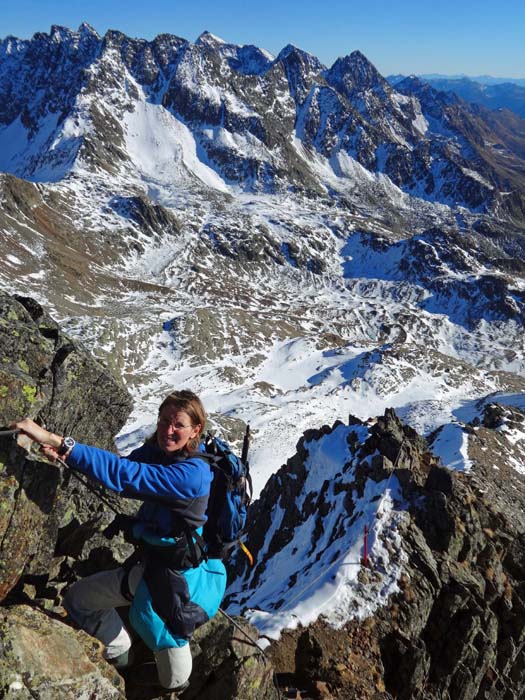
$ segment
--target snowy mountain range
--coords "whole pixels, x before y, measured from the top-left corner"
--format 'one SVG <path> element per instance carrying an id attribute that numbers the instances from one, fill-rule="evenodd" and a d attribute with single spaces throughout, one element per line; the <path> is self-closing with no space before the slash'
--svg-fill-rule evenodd
<path id="1" fill-rule="evenodd" d="M 25 41 L 10 36 L 0 42 L 0 225 L 2 264 L 1 288 L 35 297 L 90 348 L 124 375 L 137 405 L 118 446 L 127 450 L 152 428 L 159 398 L 174 386 L 191 386 L 202 394 L 214 424 L 234 440 L 249 421 L 255 433 L 252 462 L 257 492 L 294 451 L 302 431 L 354 414 L 365 419 L 393 405 L 402 418 L 426 434 L 449 424 L 456 452 L 443 448 L 443 457 L 468 467 L 468 437 L 461 428 L 471 402 L 501 393 L 520 394 L 524 385 L 524 330 L 525 134 L 510 128 L 505 119 L 473 108 L 410 77 L 393 88 L 357 50 L 326 68 L 313 56 L 290 45 L 275 57 L 257 47 L 232 45 L 206 32 L 193 43 L 166 33 L 149 42 L 111 31 L 101 37 L 85 23 L 76 31 L 56 26 Z"/>
<path id="2" fill-rule="evenodd" d="M 293 470 L 272 478 L 271 484 L 296 484 L 305 543 L 312 535 L 308 509 L 322 486 L 325 470 L 344 486 L 359 478 L 348 468 L 342 476 L 333 460 L 350 464 L 359 450 L 348 442 L 354 432 L 364 444 L 371 434 L 368 419 L 393 406 L 401 419 L 428 437 L 435 453 L 451 468 L 473 472 L 485 453 L 471 425 L 494 403 L 522 407 L 525 384 L 525 130 L 521 120 L 473 107 L 412 77 L 392 87 L 358 51 L 325 68 L 314 56 L 288 45 L 275 57 L 258 47 L 232 45 L 206 32 L 194 43 L 165 33 L 149 43 L 111 30 L 102 38 L 87 24 L 75 31 L 57 26 L 26 41 L 7 36 L 0 44 L 0 287 L 43 302 L 60 324 L 124 377 L 136 404 L 118 445 L 125 452 L 151 431 L 160 399 L 175 386 L 192 388 L 202 395 L 213 425 L 234 442 L 250 422 L 254 436 L 251 460 L 256 494 L 292 455 L 303 432 L 342 420 L 344 425 L 306 444 L 308 475 L 303 488 Z M 377 537 L 375 555 L 386 562 L 385 596 L 396 588 L 399 572 L 380 547 L 396 548 L 394 493 L 381 492 L 378 485 L 359 504 L 363 513 L 378 512 L 388 539 Z M 279 576 L 260 575 L 260 590 L 252 575 L 253 601 L 246 601 L 232 589 L 234 604 L 265 609 L 269 599 L 284 594 Z M 525 470 L 523 431 L 511 429 L 505 447 L 516 473 Z M 281 571 L 268 546 L 285 514 L 268 504 L 275 517 L 260 547 L 268 571 Z M 344 618 L 348 601 L 338 595 L 326 614 L 334 623 Z M 305 624 L 324 603 L 291 610 Z M 259 623 L 274 632 L 288 622 L 278 614 Z M 308 560 L 307 546 L 288 551 L 299 567 Z M 361 545 L 349 530 L 344 546 L 356 557 Z M 328 558 L 342 544 L 326 540 Z M 364 423 L 346 425 L 350 413 Z M 334 485 L 333 503 L 344 498 Z M 337 573 L 345 585 L 355 578 Z"/>

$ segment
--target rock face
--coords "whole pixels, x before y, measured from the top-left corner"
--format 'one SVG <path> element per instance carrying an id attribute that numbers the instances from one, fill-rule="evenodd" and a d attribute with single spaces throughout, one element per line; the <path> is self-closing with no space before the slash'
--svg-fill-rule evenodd
<path id="1" fill-rule="evenodd" d="M 364 424 L 354 419 L 347 429 L 351 467 L 339 465 L 333 476 L 327 462 L 324 487 L 305 495 L 302 486 L 308 482 L 307 452 L 319 441 L 345 429 L 340 425 L 309 433 L 299 444 L 297 455 L 273 477 L 252 510 L 247 544 L 259 563 L 253 572 L 238 570 L 244 581 L 237 587 L 248 606 L 254 605 L 253 590 L 269 585 L 264 573 L 288 543 L 300 547 L 306 525 L 316 519 L 320 525 L 314 529 L 326 548 L 328 537 L 336 542 L 363 506 L 361 499 L 372 484 L 400 483 L 397 509 L 405 513 L 395 524 L 400 537 L 401 549 L 390 551 L 390 563 L 371 557 L 369 568 L 363 567 L 348 598 L 356 600 L 358 593 L 375 590 L 378 597 L 385 580 L 385 570 L 399 562 L 398 591 L 360 623 L 349 611 L 346 625 L 329 625 L 322 617 L 308 627 L 286 632 L 269 650 L 278 671 L 295 674 L 297 685 L 326 690 L 326 696 L 344 699 L 461 700 L 500 699 L 517 700 L 525 694 L 524 656 L 525 652 L 525 553 L 522 544 L 525 528 L 523 475 L 506 465 L 511 474 L 500 476 L 500 469 L 492 466 L 491 455 L 502 454 L 504 435 L 487 426 L 500 427 L 504 417 L 514 426 L 523 426 L 523 413 L 493 406 L 486 411 L 485 425 L 471 428 L 471 452 L 479 457 L 482 449 L 490 456 L 483 462 L 475 460 L 471 474 L 455 473 L 441 467 L 423 440 L 389 411 L 369 428 L 367 438 L 352 445 L 352 434 L 363 435 Z M 347 502 L 348 520 L 326 534 L 322 529 L 334 507 L 332 499 L 344 487 L 351 498 Z M 307 568 L 282 583 L 282 601 L 274 609 L 286 616 L 286 602 L 294 597 L 296 581 L 307 582 Z M 339 482 L 346 471 L 352 475 L 345 484 Z M 385 532 L 383 546 L 392 547 Z M 282 513 L 281 523 L 275 521 L 276 513 Z"/>
<path id="2" fill-rule="evenodd" d="M 121 427 L 131 407 L 130 396 L 111 374 L 59 330 L 57 325 L 37 303 L 30 299 L 14 299 L 1 294 L 0 342 L 2 349 L 2 363 L 0 367 L 0 424 L 5 426 L 22 417 L 33 417 L 60 434 L 73 434 L 79 440 L 107 449 L 111 447 L 111 438 Z M 27 460 L 25 450 L 19 448 L 11 438 L 3 437 L 0 444 L 0 479 L 3 497 L 0 518 L 0 600 L 4 599 L 23 572 L 47 579 L 55 554 L 55 546 L 60 528 L 87 517 L 101 519 L 100 505 L 80 484 L 61 472 L 61 468 L 33 458 Z"/>

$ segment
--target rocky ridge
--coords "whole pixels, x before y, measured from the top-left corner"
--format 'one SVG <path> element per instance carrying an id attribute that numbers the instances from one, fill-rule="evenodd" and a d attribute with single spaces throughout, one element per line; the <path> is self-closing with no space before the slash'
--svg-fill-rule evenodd
<path id="1" fill-rule="evenodd" d="M 504 444 L 508 450 L 515 440 L 500 430 L 503 424 L 525 436 L 525 413 L 491 404 L 484 409 L 482 418 L 469 428 L 469 452 L 476 462 L 469 476 L 443 469 L 422 438 L 400 422 L 392 410 L 367 425 L 355 419 L 306 434 L 299 442 L 297 454 L 271 478 L 251 511 L 247 544 L 258 561 L 253 571 L 239 561 L 238 578 L 230 590 L 232 609 L 241 609 L 263 629 L 272 630 L 269 618 L 290 629 L 268 648 L 278 673 L 291 673 L 299 687 L 309 687 L 314 697 L 421 700 L 444 699 L 520 698 L 523 694 L 525 681 L 522 665 L 525 637 L 523 594 L 524 471 L 499 452 Z M 339 552 L 347 553 L 345 561 L 354 562 L 356 552 L 362 555 L 362 522 L 369 522 L 371 541 L 368 567 L 362 565 L 356 575 L 341 575 Z M 314 459 L 324 443 L 334 445 L 338 432 L 347 443 L 347 459 L 335 463 L 327 446 L 321 462 Z M 299 624 L 308 605 L 317 606 L 319 617 L 307 626 Z M 289 561 L 288 575 L 275 578 L 281 560 Z M 392 575 L 398 584 L 386 600 L 382 597 Z M 386 526 L 383 513 L 390 497 L 395 502 Z M 328 601 L 323 608 L 321 591 L 329 586 Z M 312 476 L 322 463 L 325 469 L 321 479 Z M 308 552 L 297 564 L 300 548 Z M 340 605 L 346 608 L 347 619 L 341 616 Z"/>

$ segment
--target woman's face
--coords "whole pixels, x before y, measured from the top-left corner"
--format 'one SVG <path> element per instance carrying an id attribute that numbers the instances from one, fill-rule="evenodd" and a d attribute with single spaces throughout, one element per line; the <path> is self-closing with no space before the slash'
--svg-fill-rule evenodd
<path id="1" fill-rule="evenodd" d="M 184 411 L 171 406 L 165 406 L 160 413 L 157 425 L 157 442 L 160 449 L 167 454 L 183 449 L 191 439 L 195 437 L 199 434 L 201 427 L 200 425 L 193 426 L 189 415 Z"/>

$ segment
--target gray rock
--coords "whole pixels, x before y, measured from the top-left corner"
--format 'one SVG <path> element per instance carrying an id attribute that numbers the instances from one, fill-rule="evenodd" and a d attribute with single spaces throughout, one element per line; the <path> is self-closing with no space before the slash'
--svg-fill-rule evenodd
<path id="1" fill-rule="evenodd" d="M 6 700 L 88 700 L 95 697 L 99 700 L 125 700 L 123 679 L 102 659 L 100 644 L 83 632 L 77 631 L 37 609 L 27 606 L 14 606 L 0 611 L 0 696 Z"/>
<path id="2" fill-rule="evenodd" d="M 60 331 L 57 325 L 36 302 L 23 298 L 15 299 L 0 293 L 0 344 L 2 348 L 0 371 L 0 426 L 25 417 L 31 417 L 60 434 L 72 434 L 77 440 L 111 449 L 113 436 L 123 424 L 131 405 L 130 397 L 117 379 Z M 67 472 L 36 457 L 31 457 L 9 437 L 0 438 L 0 600 L 4 599 L 23 573 L 41 577 L 46 582 L 61 527 L 77 517 L 79 522 L 90 519 L 95 528 L 107 524 L 111 516 L 97 498 Z"/>
<path id="3" fill-rule="evenodd" d="M 215 618 L 196 631 L 192 644 L 192 651 L 194 659 L 194 669 L 190 678 L 190 687 L 183 695 L 184 700 L 197 700 L 201 698 L 208 700 L 273 700 L 277 697 L 273 679 L 274 670 L 270 661 L 249 639 L 258 640 L 258 631 L 241 618 L 234 618 L 237 627 L 219 613 Z"/>

